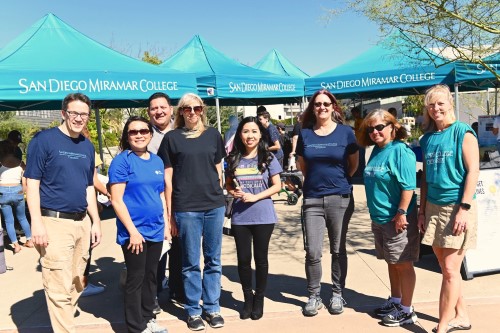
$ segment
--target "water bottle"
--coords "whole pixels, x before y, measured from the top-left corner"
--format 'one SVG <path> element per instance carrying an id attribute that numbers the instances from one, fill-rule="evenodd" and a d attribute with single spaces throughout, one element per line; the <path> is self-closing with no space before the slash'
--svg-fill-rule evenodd
<path id="1" fill-rule="evenodd" d="M 5 252 L 4 254 L 5 249 L 4 244 L 4 239 L 3 230 L 0 226 L 0 274 L 5 273 L 7 269 L 5 257 Z"/>

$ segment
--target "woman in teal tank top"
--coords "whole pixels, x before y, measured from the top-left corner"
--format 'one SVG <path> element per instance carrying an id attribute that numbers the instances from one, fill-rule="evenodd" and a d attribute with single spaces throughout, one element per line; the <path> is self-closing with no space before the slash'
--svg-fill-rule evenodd
<path id="1" fill-rule="evenodd" d="M 470 329 L 470 320 L 468 316 L 462 290 L 460 268 L 467 249 L 475 247 L 477 219 L 474 195 L 479 173 L 479 150 L 477 138 L 469 125 L 456 121 L 453 105 L 453 99 L 448 87 L 444 85 L 435 85 L 428 90 L 425 97 L 425 107 L 423 128 L 425 133 L 420 142 L 423 153 L 423 173 L 421 185 L 420 207 L 418 217 L 418 226 L 423 235 L 422 243 L 432 246 L 442 271 L 442 284 L 439 303 L 439 323 L 434 332 L 443 333 L 453 329 Z"/>

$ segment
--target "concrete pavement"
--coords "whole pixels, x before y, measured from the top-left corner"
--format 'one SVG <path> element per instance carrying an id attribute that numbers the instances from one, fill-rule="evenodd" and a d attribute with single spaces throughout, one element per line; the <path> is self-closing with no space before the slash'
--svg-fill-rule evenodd
<path id="1" fill-rule="evenodd" d="M 283 193 L 275 204 L 279 217 L 270 245 L 270 263 L 268 289 L 266 296 L 264 317 L 260 321 L 240 320 L 238 312 L 242 305 L 243 296 L 238 279 L 234 241 L 231 237 L 223 236 L 223 271 L 221 301 L 222 311 L 226 324 L 219 332 L 291 332 L 407 332 L 430 332 L 437 322 L 439 293 L 441 278 L 435 256 L 425 256 L 416 264 L 417 284 L 414 297 L 414 305 L 419 319 L 417 324 L 396 328 L 388 328 L 380 325 L 378 319 L 371 316 L 370 312 L 390 294 L 386 263 L 374 257 L 373 242 L 363 186 L 356 185 L 354 193 L 357 206 L 349 227 L 348 242 L 349 269 L 345 294 L 347 305 L 344 313 L 333 317 L 323 308 L 316 317 L 306 318 L 301 315 L 301 307 L 307 299 L 303 246 L 300 224 L 300 203 L 294 207 L 286 205 Z M 37 262 L 38 255 L 34 249 L 23 248 L 21 252 L 15 255 L 6 250 L 7 265 L 15 269 L 0 275 L 0 333 L 12 333 L 51 332 L 41 281 L 41 275 Z M 103 243 L 94 250 L 91 282 L 107 286 L 103 294 L 80 299 L 77 321 L 78 332 L 125 332 L 122 295 L 118 286 L 119 275 L 124 265 L 120 247 L 115 243 L 116 229 L 114 219 L 103 220 Z M 500 274 L 476 277 L 472 280 L 462 282 L 474 332 L 498 332 L 500 325 L 500 319 L 497 314 L 500 308 Z M 167 327 L 171 333 L 190 332 L 185 323 L 185 315 L 183 309 L 167 301 L 168 292 L 164 292 L 159 300 L 164 312 L 157 317 L 158 322 Z M 326 304 L 330 297 L 330 258 L 325 237 L 322 288 L 322 298 Z M 207 326 L 206 331 L 215 331 Z"/>

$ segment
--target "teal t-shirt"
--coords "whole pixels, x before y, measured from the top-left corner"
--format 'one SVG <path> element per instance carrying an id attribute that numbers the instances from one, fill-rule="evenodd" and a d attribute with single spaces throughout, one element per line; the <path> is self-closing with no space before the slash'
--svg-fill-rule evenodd
<path id="1" fill-rule="evenodd" d="M 475 133 L 469 125 L 457 121 L 443 131 L 426 133 L 420 141 L 426 167 L 427 200 L 433 204 L 440 205 L 455 204 L 461 202 L 467 173 L 463 160 L 462 148 L 464 137 L 467 132 Z"/>
<path id="2" fill-rule="evenodd" d="M 371 219 L 376 223 L 383 224 L 391 221 L 398 211 L 402 190 L 414 190 L 416 187 L 416 157 L 412 150 L 404 143 L 400 141 L 392 141 L 382 148 L 375 146 L 368 162 L 364 170 L 364 180 L 367 203 Z M 408 211 L 414 209 L 416 202 L 415 195 L 411 200 Z"/>

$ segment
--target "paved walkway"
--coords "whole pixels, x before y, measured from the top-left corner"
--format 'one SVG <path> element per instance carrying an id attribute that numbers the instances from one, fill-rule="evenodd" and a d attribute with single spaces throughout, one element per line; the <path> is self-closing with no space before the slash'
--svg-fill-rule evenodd
<path id="1" fill-rule="evenodd" d="M 414 299 L 414 304 L 419 320 L 417 324 L 398 328 L 388 328 L 380 325 L 378 319 L 372 317 L 369 313 L 389 295 L 389 285 L 386 263 L 375 259 L 368 215 L 363 187 L 356 185 L 355 189 L 356 209 L 350 224 L 348 239 L 349 272 L 344 296 L 348 303 L 343 315 L 333 316 L 323 309 L 316 317 L 306 318 L 301 315 L 301 307 L 307 298 L 304 268 L 304 255 L 299 216 L 300 205 L 286 206 L 283 194 L 275 204 L 280 220 L 271 239 L 270 252 L 270 272 L 264 317 L 260 321 L 240 320 L 237 314 L 242 305 L 243 296 L 238 280 L 234 242 L 232 238 L 224 236 L 223 247 L 223 268 L 221 305 L 226 324 L 219 332 L 261 332 L 285 332 L 289 333 L 300 332 L 430 332 L 437 322 L 438 300 L 441 278 L 436 260 L 433 256 L 425 256 L 416 264 L 417 284 Z M 36 250 L 25 248 L 18 254 L 12 256 L 12 251 L 6 250 L 7 264 L 15 269 L 0 275 L 0 332 L 18 332 L 22 333 L 51 332 L 49 319 L 41 284 L 41 274 L 37 264 Z M 114 219 L 103 220 L 104 242 L 93 252 L 92 281 L 106 286 L 106 291 L 102 294 L 81 299 L 79 303 L 78 332 L 126 332 L 123 320 L 123 303 L 118 281 L 123 264 L 123 258 L 120 248 L 115 242 L 116 229 Z M 498 332 L 500 325 L 500 274 L 477 277 L 463 284 L 474 332 Z M 169 329 L 169 333 L 190 332 L 184 323 L 185 315 L 182 309 L 166 301 L 168 293 L 164 292 L 160 300 L 164 312 L 158 316 L 158 321 Z M 322 295 L 324 302 L 328 302 L 330 295 L 329 274 L 329 254 L 325 245 L 323 268 Z M 208 326 L 206 331 L 216 331 Z"/>

